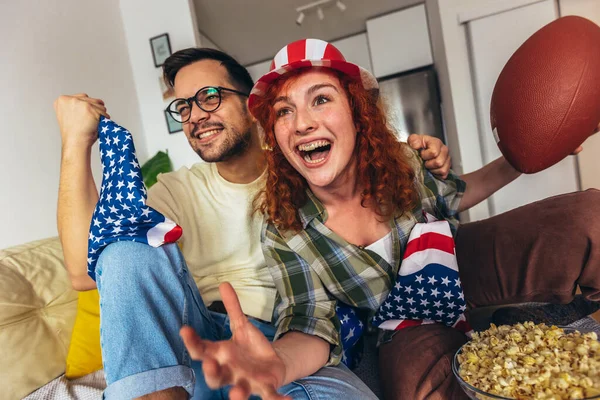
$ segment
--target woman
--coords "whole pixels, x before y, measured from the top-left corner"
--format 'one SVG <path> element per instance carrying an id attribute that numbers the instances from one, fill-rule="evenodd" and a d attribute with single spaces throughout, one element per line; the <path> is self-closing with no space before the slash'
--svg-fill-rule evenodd
<path id="1" fill-rule="evenodd" d="M 456 232 L 458 212 L 470 208 L 520 175 L 502 158 L 462 178 L 452 174 L 444 181 L 433 178 L 423 167 L 419 157 L 395 139 L 378 104 L 376 79 L 366 71 L 345 61 L 337 49 L 325 42 L 310 39 L 289 44 L 276 55 L 270 72 L 257 81 L 249 100 L 249 108 L 264 128 L 266 144 L 273 149 L 268 155 L 268 177 L 261 210 L 269 216 L 263 237 L 263 248 L 279 293 L 276 315 L 278 328 L 274 344 L 285 342 L 270 355 L 276 368 L 259 367 L 273 375 L 283 369 L 282 383 L 341 361 L 343 340 L 340 336 L 340 319 L 334 309 L 339 302 L 372 316 L 385 301 L 394 284 L 409 234 L 416 224 L 426 222 L 426 214 L 448 221 Z M 458 229 L 456 250 L 464 294 L 471 306 L 533 301 L 570 301 L 578 283 L 589 298 L 600 298 L 600 252 L 588 246 L 600 238 L 600 222 L 590 225 L 588 218 L 600 215 L 600 193 L 595 191 L 557 197 Z M 466 339 L 461 332 L 440 323 L 407 328 L 384 335 L 380 351 L 380 371 L 386 398 L 460 398 L 464 395 L 454 380 L 448 364 L 451 356 Z M 255 391 L 246 387 L 262 382 L 235 362 L 227 364 L 224 347 L 202 342 L 201 356 L 217 384 L 236 382 L 242 396 Z M 234 294 L 224 286 L 224 301 L 235 309 Z M 532 221 L 544 223 L 544 235 L 539 235 L 539 226 L 532 230 Z M 194 348 L 189 331 L 182 332 L 192 352 Z M 567 241 L 561 233 L 566 230 L 572 235 Z M 511 249 L 504 255 L 497 247 Z M 273 378 L 271 387 L 277 387 L 278 380 Z"/>

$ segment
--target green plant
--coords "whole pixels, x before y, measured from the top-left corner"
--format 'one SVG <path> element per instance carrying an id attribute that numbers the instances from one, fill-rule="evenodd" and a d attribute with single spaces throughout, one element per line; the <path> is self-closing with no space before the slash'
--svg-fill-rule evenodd
<path id="1" fill-rule="evenodd" d="M 157 154 L 145 162 L 141 167 L 141 171 L 146 188 L 149 188 L 157 182 L 157 178 L 160 173 L 172 172 L 172 166 L 170 158 L 167 152 L 159 151 L 158 150 Z"/>

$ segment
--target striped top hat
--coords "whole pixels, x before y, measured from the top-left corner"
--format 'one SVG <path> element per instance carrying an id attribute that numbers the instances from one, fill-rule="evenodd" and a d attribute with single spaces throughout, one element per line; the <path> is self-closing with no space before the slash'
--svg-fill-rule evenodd
<path id="1" fill-rule="evenodd" d="M 257 98 L 264 96 L 269 87 L 276 79 L 285 74 L 296 69 L 310 67 L 322 67 L 334 69 L 343 73 L 361 82 L 364 88 L 368 90 L 377 90 L 379 86 L 375 77 L 367 70 L 355 64 L 348 62 L 337 48 L 328 42 L 318 39 L 303 39 L 291 43 L 282 48 L 276 55 L 271 64 L 269 72 L 258 79 L 251 91 L 248 102 L 251 113 Z"/>

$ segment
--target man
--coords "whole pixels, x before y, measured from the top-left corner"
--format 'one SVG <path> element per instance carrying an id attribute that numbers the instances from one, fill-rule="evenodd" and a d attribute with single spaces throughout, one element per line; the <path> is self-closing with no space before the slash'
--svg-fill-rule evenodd
<path id="1" fill-rule="evenodd" d="M 225 53 L 210 49 L 188 49 L 174 53 L 163 65 L 165 80 L 174 88 L 177 99 L 169 107 L 180 120 L 190 145 L 205 162 L 160 176 L 158 182 L 149 190 L 147 204 L 183 227 L 182 252 L 175 244 L 155 248 L 130 241 L 110 244 L 98 259 L 95 280 L 87 275 L 87 238 L 91 218 L 98 196 L 90 166 L 90 150 L 97 137 L 96 132 L 100 116 L 110 117 L 103 102 L 83 94 L 59 97 L 54 104 L 62 138 L 62 152 L 58 210 L 58 227 L 68 270 L 75 290 L 89 290 L 98 287 L 101 299 L 101 341 L 108 388 L 105 393 L 106 398 L 185 398 L 192 394 L 197 398 L 223 398 L 228 392 L 210 390 L 204 380 L 200 363 L 192 363 L 178 332 L 183 324 L 193 326 L 201 337 L 211 340 L 227 339 L 231 334 L 228 317 L 224 313 L 218 289 L 220 282 L 230 282 L 239 297 L 243 313 L 270 339 L 276 331 L 270 323 L 276 291 L 259 246 L 262 216 L 252 212 L 252 200 L 264 183 L 265 165 L 258 126 L 247 110 L 246 101 L 253 83 L 246 69 Z M 375 398 L 366 386 L 344 366 L 322 368 L 316 375 L 283 386 L 280 392 L 295 398 L 306 398 L 312 390 L 325 398 Z M 450 164 L 447 148 L 436 138 L 412 134 L 408 141 L 413 148 L 420 149 L 427 166 L 433 173 L 445 178 Z"/>

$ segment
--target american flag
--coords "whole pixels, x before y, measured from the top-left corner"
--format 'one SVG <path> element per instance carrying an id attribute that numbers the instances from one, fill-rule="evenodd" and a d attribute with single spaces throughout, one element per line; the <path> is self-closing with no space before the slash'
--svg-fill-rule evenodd
<path id="1" fill-rule="evenodd" d="M 411 232 L 396 282 L 386 300 L 380 307 L 373 320 L 373 325 L 389 330 L 397 330 L 410 326 L 435 323 L 442 323 L 468 333 L 471 329 L 465 317 L 466 304 L 460 281 L 453 238 L 448 221 L 437 221 L 430 215 L 426 216 L 432 222 L 416 224 Z"/>
<path id="2" fill-rule="evenodd" d="M 341 325 L 341 341 L 343 350 L 342 357 L 342 362 L 350 368 L 356 367 L 360 359 L 360 349 L 355 346 L 362 336 L 365 329 L 365 324 L 359 316 L 354 308 L 341 302 L 338 302 L 335 309 Z"/>
<path id="3" fill-rule="evenodd" d="M 154 247 L 158 247 L 163 244 L 177 241 L 182 233 L 182 229 L 176 224 L 151 207 L 145 205 L 146 199 L 146 190 L 137 159 L 131 133 L 111 120 L 101 116 L 98 128 L 98 136 L 103 175 L 100 197 L 93 214 L 88 237 L 88 273 L 95 281 L 95 269 L 98 258 L 103 249 L 109 244 L 118 241 L 134 241 L 148 244 Z"/>

